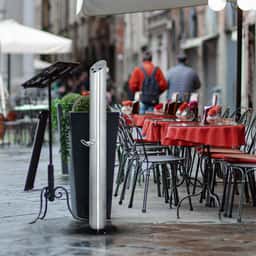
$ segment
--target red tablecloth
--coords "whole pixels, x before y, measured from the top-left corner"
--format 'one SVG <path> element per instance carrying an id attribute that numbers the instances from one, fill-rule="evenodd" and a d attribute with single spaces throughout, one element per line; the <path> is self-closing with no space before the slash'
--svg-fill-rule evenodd
<path id="1" fill-rule="evenodd" d="M 163 140 L 162 141 L 164 145 L 177 145 L 178 140 L 179 141 L 187 143 L 187 142 L 196 144 L 213 146 L 216 147 L 236 148 L 241 146 L 245 144 L 245 129 L 244 125 L 199 125 L 201 124 L 196 125 L 192 125 L 186 124 L 188 125 L 177 126 L 179 125 L 169 125 L 166 132 Z"/>
<path id="2" fill-rule="evenodd" d="M 143 126 L 142 133 L 145 139 L 146 140 L 152 142 L 162 142 L 162 141 L 165 137 L 166 132 L 169 125 L 175 125 L 184 123 L 197 124 L 194 122 L 179 122 L 169 119 L 171 120 L 160 120 L 146 119 L 144 122 Z"/>
<path id="3" fill-rule="evenodd" d="M 144 124 L 142 130 L 142 135 L 144 136 L 145 140 L 152 142 L 159 142 L 166 132 L 166 130 L 168 126 L 171 122 L 163 121 L 158 120 L 160 121 L 150 119 L 146 119 L 144 122 Z"/>
<path id="4" fill-rule="evenodd" d="M 134 125 L 139 127 L 143 127 L 144 123 L 146 119 L 162 119 L 167 118 L 171 119 L 172 117 L 173 119 L 176 117 L 169 115 L 162 114 L 164 115 L 155 114 L 151 113 L 153 114 L 149 114 L 141 115 L 137 114 L 131 115 L 131 117 L 133 120 Z"/>

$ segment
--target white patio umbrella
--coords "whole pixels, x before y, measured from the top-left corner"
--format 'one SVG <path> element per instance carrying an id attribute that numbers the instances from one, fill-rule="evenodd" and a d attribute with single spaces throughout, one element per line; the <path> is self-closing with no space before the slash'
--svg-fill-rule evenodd
<path id="1" fill-rule="evenodd" d="M 46 32 L 22 25 L 13 20 L 5 20 L 0 23 L 0 52 L 8 54 L 55 54 L 66 53 L 71 52 L 72 48 L 72 40 L 62 37 Z"/>
<path id="2" fill-rule="evenodd" d="M 176 8 L 193 6 L 202 5 L 206 5 L 208 2 L 208 0 L 77 0 L 77 14 L 81 12 L 82 14 L 90 16 L 91 15 L 105 15 L 116 14 L 127 13 L 140 12 L 158 10 Z"/>
<path id="3" fill-rule="evenodd" d="M 10 71 L 11 61 L 10 54 L 59 54 L 68 53 L 72 51 L 72 40 L 63 37 L 57 36 L 53 34 L 20 24 L 14 20 L 5 20 L 0 22 L 0 54 L 8 54 L 7 63 L 8 61 L 8 77 L 7 86 L 10 92 Z"/>
<path id="4" fill-rule="evenodd" d="M 49 67 L 49 66 L 53 64 L 45 61 L 43 61 L 37 58 L 35 58 L 33 64 L 34 64 L 34 68 L 38 70 L 42 70 Z"/>

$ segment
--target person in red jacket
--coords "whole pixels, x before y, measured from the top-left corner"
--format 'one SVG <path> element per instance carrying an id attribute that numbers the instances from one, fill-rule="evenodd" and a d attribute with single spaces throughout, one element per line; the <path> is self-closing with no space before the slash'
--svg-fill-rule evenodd
<path id="1" fill-rule="evenodd" d="M 155 66 L 152 62 L 152 56 L 151 52 L 147 51 L 143 53 L 143 62 L 141 66 L 135 68 L 132 73 L 129 80 L 129 87 L 131 91 L 132 91 L 134 95 L 136 92 L 142 92 L 140 102 L 140 114 L 144 114 L 146 111 L 149 112 L 153 112 L 154 105 L 158 104 L 159 96 L 159 95 L 167 89 L 167 82 L 160 68 Z M 154 80 L 153 85 L 154 83 L 158 86 L 155 88 L 155 92 L 151 93 L 152 94 L 156 93 L 155 94 L 155 96 L 146 95 L 148 91 L 150 93 L 154 88 L 151 81 L 151 85 L 147 88 L 144 88 L 148 86 L 145 82 L 145 75 L 149 78 L 154 75 Z M 149 100 L 150 97 L 152 99 L 153 96 L 156 100 Z"/>

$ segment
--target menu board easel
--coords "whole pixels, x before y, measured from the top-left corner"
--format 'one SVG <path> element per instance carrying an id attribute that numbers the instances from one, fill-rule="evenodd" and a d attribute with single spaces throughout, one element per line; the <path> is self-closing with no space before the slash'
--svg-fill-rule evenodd
<path id="1" fill-rule="evenodd" d="M 21 85 L 25 88 L 23 89 L 32 88 L 48 88 L 48 110 L 41 113 L 38 124 L 34 141 L 32 154 L 29 167 L 25 187 L 25 191 L 29 190 L 33 188 L 40 156 L 44 135 L 46 128 L 47 122 L 48 120 L 49 138 L 49 152 L 48 175 L 48 186 L 43 188 L 41 192 L 41 202 L 39 214 L 34 222 L 45 217 L 47 210 L 46 206 L 42 216 L 42 212 L 43 198 L 45 198 L 47 205 L 47 201 L 54 201 L 56 197 L 55 194 L 57 189 L 61 189 L 65 192 L 68 200 L 68 194 L 65 188 L 61 187 L 54 188 L 54 170 L 52 148 L 52 128 L 51 107 L 52 103 L 51 94 L 51 84 L 58 79 L 62 78 L 63 76 L 71 73 L 74 69 L 78 67 L 79 63 L 65 62 L 56 62 L 56 63 L 45 69 L 34 77 Z M 69 208 L 69 201 L 68 206 Z"/>

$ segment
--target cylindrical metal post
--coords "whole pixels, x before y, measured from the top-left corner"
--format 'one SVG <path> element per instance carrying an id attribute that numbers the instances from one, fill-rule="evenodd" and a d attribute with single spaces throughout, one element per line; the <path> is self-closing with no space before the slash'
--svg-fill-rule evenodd
<path id="1" fill-rule="evenodd" d="M 7 56 L 7 86 L 9 95 L 11 95 L 11 56 L 9 53 Z"/>
<path id="2" fill-rule="evenodd" d="M 237 8 L 237 75 L 236 80 L 237 78 L 236 93 L 236 108 L 240 108 L 241 106 L 241 97 L 242 79 L 242 59 L 243 35 L 243 12 L 238 6 Z"/>
<path id="3" fill-rule="evenodd" d="M 98 231 L 103 230 L 106 225 L 106 186 L 107 188 L 106 179 L 106 135 L 106 78 L 107 66 L 106 61 L 101 60 L 93 65 L 90 70 L 90 82 L 91 86 L 90 103 L 90 143 L 91 141 L 90 150 L 89 189 L 89 225 L 91 229 Z"/>
<path id="4" fill-rule="evenodd" d="M 54 201 L 55 197 L 54 192 L 54 168 L 53 163 L 52 144 L 52 123 L 51 108 L 52 104 L 51 93 L 51 82 L 49 82 L 48 87 L 48 98 L 49 120 L 48 124 L 49 136 L 49 155 L 48 174 L 48 183 L 49 195 L 48 197 L 49 201 Z"/>

